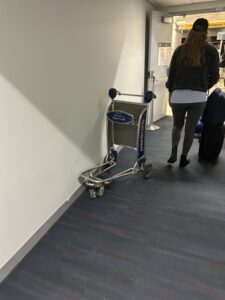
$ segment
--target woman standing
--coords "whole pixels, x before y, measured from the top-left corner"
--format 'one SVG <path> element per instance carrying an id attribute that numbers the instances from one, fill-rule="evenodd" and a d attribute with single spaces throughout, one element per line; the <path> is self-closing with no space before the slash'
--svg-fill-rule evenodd
<path id="1" fill-rule="evenodd" d="M 177 159 L 177 150 L 186 114 L 186 122 L 182 153 L 180 159 L 180 167 L 184 167 L 191 161 L 187 159 L 187 155 L 192 145 L 195 129 L 198 121 L 205 107 L 207 99 L 207 91 L 219 80 L 219 56 L 217 50 L 207 42 L 208 20 L 201 18 L 195 21 L 185 43 L 177 48 L 172 56 L 169 73 L 168 80 L 166 84 L 170 94 L 169 100 L 172 108 L 173 116 L 172 145 L 172 151 L 167 163 L 174 163 Z"/>

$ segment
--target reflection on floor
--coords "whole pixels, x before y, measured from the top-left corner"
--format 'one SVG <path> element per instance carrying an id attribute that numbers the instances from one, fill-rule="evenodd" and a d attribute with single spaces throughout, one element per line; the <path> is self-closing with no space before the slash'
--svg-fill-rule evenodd
<path id="1" fill-rule="evenodd" d="M 0 287 L 0 300 L 137 300 L 220 300 L 225 299 L 225 155 L 225 146 L 216 165 L 199 163 L 197 159 L 198 141 L 195 140 L 190 154 L 191 164 L 185 169 L 180 169 L 177 165 L 167 166 L 165 162 L 169 156 L 170 144 L 171 118 L 165 118 L 159 122 L 160 130 L 146 132 L 146 151 L 154 167 L 152 178 L 145 181 L 141 175 L 132 176 L 113 183 L 107 188 L 103 197 L 95 200 L 90 200 L 86 191 L 78 200 L 54 226 Z M 136 153 L 124 149 L 119 156 L 119 163 L 123 168 L 132 165 Z"/>

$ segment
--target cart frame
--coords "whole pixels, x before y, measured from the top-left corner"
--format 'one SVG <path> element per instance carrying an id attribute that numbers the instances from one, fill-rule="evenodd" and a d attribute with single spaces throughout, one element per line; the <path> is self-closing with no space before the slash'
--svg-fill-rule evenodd
<path id="1" fill-rule="evenodd" d="M 114 89 L 110 89 L 109 94 L 111 101 L 107 110 L 107 154 L 101 164 L 82 173 L 79 178 L 80 183 L 86 185 L 89 189 L 89 196 L 93 199 L 104 194 L 105 186 L 117 179 L 129 175 L 133 175 L 141 171 L 146 179 L 150 178 L 152 171 L 152 164 L 147 164 L 145 154 L 145 132 L 148 103 L 141 103 L 115 99 L 117 95 L 121 95 L 142 97 L 147 98 L 145 96 L 130 94 L 122 94 Z M 133 149 L 137 152 L 137 158 L 133 166 L 115 174 L 101 179 L 102 174 L 116 166 L 117 162 L 117 154 L 116 146 L 120 146 Z M 155 95 L 152 93 L 147 96 L 149 103 Z"/>

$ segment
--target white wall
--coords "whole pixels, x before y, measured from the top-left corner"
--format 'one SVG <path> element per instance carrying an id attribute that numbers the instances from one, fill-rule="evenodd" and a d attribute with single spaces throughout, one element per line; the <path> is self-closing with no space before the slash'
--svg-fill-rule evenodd
<path id="1" fill-rule="evenodd" d="M 172 40 L 171 47 L 173 52 L 179 45 L 181 45 L 182 39 L 182 31 L 177 29 L 177 25 L 174 23 L 173 22 L 172 35 Z"/>
<path id="2" fill-rule="evenodd" d="M 143 93 L 145 14 L 147 7 L 145 0 L 49 0 L 42 1 L 33 0 L 0 0 L 0 135 L 1 139 L 0 158 L 0 269 L 61 205 L 66 202 L 79 186 L 78 177 L 81 172 L 99 162 L 106 153 L 105 129 L 105 110 L 109 102 L 107 95 L 108 89 L 113 86 L 123 91 L 139 93 Z"/>

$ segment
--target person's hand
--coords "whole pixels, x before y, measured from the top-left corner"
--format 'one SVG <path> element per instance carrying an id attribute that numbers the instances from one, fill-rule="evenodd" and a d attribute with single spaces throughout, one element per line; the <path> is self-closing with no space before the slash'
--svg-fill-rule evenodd
<path id="1" fill-rule="evenodd" d="M 168 99 L 170 107 L 171 107 L 171 98 L 172 94 L 173 93 L 169 92 L 169 96 Z"/>

